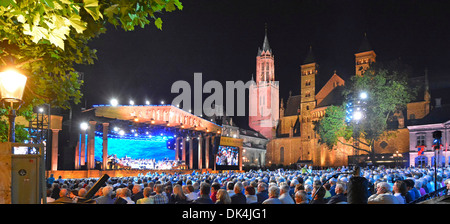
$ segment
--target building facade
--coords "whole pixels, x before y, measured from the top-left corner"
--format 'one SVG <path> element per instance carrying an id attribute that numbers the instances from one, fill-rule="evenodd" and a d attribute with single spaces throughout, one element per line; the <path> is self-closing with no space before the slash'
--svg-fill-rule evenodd
<path id="1" fill-rule="evenodd" d="M 421 119 L 409 122 L 408 128 L 410 137 L 409 154 L 409 165 L 412 166 L 419 167 L 434 166 L 435 161 L 437 162 L 436 166 L 444 167 L 449 165 L 450 155 L 448 151 L 449 146 L 450 128 L 450 105 L 441 105 L 441 98 L 436 98 L 433 110 L 427 115 Z M 435 144 L 433 134 L 436 131 L 442 131 L 441 145 L 439 150 L 435 150 Z"/>
<path id="2" fill-rule="evenodd" d="M 339 143 L 331 150 L 318 142 L 319 138 L 314 130 L 314 122 L 320 120 L 325 114 L 326 108 L 331 105 L 341 105 L 344 101 L 342 91 L 346 82 L 335 72 L 322 88 L 318 88 L 317 81 L 320 75 L 320 68 L 314 57 L 311 46 L 307 56 L 300 68 L 300 95 L 290 95 L 285 104 L 282 98 L 280 104 L 280 119 L 276 128 L 276 132 L 267 145 L 266 165 L 290 165 L 304 161 L 309 161 L 315 166 L 325 167 L 330 166 L 343 166 L 349 164 L 349 156 L 358 156 L 369 162 L 373 159 L 365 155 L 359 155 L 360 151 L 356 151 L 350 146 Z M 417 84 L 422 86 L 418 99 L 407 105 L 407 110 L 396 112 L 390 122 L 392 127 L 375 144 L 375 153 L 381 156 L 377 160 L 382 160 L 388 164 L 395 164 L 400 161 L 399 165 L 406 166 L 405 160 L 397 157 L 406 157 L 410 149 L 409 141 L 410 136 L 405 122 L 423 118 L 429 113 L 430 97 L 428 90 L 427 76 L 416 79 Z M 365 34 L 363 40 L 355 55 L 355 75 L 362 75 L 376 59 L 375 51 L 371 47 Z M 350 139 L 349 145 L 353 144 Z"/>
<path id="3" fill-rule="evenodd" d="M 267 36 L 267 29 L 266 32 L 262 48 L 259 49 L 256 59 L 256 79 L 254 83 L 249 86 L 249 127 L 265 136 L 266 138 L 271 139 L 273 135 L 273 131 L 277 124 L 279 119 L 279 86 L 277 81 L 275 81 L 274 56 L 271 48 L 270 48 Z"/>
<path id="4" fill-rule="evenodd" d="M 224 118 L 222 126 L 222 131 L 221 136 L 227 137 L 231 138 L 242 139 L 243 143 L 242 150 L 242 165 L 245 167 L 260 167 L 265 166 L 266 150 L 266 146 L 269 140 L 264 136 L 258 132 L 238 127 L 233 123 L 232 118 Z"/>

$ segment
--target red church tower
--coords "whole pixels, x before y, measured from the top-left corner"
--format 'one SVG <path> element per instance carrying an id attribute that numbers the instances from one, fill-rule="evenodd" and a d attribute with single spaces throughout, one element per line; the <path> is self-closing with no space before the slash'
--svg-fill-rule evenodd
<path id="1" fill-rule="evenodd" d="M 249 91 L 249 127 L 257 131 L 267 138 L 272 139 L 274 131 L 279 119 L 279 86 L 277 81 L 275 81 L 274 66 L 274 56 L 268 42 L 267 34 L 267 30 L 266 28 L 265 36 L 262 48 L 258 48 L 258 53 L 256 59 L 256 83 L 250 86 Z"/>

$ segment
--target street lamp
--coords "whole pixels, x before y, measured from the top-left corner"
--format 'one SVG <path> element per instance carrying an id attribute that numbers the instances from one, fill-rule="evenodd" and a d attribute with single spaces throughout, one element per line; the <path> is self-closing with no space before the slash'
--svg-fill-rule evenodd
<path id="1" fill-rule="evenodd" d="M 88 128 L 88 123 L 84 122 L 80 124 L 80 129 L 84 131 L 86 131 Z"/>
<path id="2" fill-rule="evenodd" d="M 9 135 L 9 142 L 15 142 L 15 125 L 16 109 L 19 109 L 23 103 L 22 99 L 25 86 L 27 78 L 25 75 L 21 74 L 14 70 L 7 70 L 0 73 L 0 85 L 1 99 L 2 103 L 10 103 L 9 118 L 9 124 L 10 128 Z M 17 108 L 14 107 L 14 103 L 17 103 Z"/>

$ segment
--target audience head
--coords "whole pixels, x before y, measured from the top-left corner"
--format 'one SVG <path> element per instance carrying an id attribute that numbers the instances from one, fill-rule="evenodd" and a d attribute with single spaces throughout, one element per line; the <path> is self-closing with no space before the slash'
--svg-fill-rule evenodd
<path id="1" fill-rule="evenodd" d="M 216 195 L 217 201 L 223 202 L 225 204 L 231 204 L 231 199 L 228 193 L 225 189 L 219 189 L 218 193 L 217 191 L 217 197 Z"/>
<path id="2" fill-rule="evenodd" d="M 296 204 L 306 203 L 307 201 L 307 195 L 305 191 L 303 190 L 298 190 L 295 194 L 295 200 Z"/>
<path id="3" fill-rule="evenodd" d="M 253 186 L 246 186 L 245 189 L 245 194 L 248 195 L 255 195 L 255 190 Z"/>
<path id="4" fill-rule="evenodd" d="M 143 191 L 143 196 L 146 197 L 150 197 L 150 195 L 152 191 L 153 190 L 149 187 L 145 187 Z"/>
<path id="5" fill-rule="evenodd" d="M 244 187 L 242 183 L 241 182 L 237 182 L 234 186 L 234 193 L 239 194 L 237 193 L 242 193 L 244 189 Z"/>
<path id="6" fill-rule="evenodd" d="M 205 195 L 209 196 L 211 187 L 210 186 L 208 183 L 204 182 L 202 184 L 201 182 L 200 189 L 200 193 L 201 195 Z"/>
<path id="7" fill-rule="evenodd" d="M 269 197 L 274 198 L 278 198 L 280 192 L 278 188 L 279 187 L 273 186 L 271 186 L 268 191 L 268 193 Z"/>

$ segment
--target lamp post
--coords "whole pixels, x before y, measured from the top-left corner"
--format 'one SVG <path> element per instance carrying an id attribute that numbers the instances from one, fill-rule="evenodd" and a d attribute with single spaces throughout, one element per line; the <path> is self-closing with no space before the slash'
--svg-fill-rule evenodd
<path id="1" fill-rule="evenodd" d="M 21 74 L 14 70 L 7 70 L 0 73 L 0 84 L 1 100 L 3 104 L 8 103 L 10 104 L 9 113 L 9 137 L 8 142 L 15 142 L 15 125 L 16 109 L 19 109 L 23 103 L 22 99 L 25 86 L 27 78 L 25 75 Z M 16 102 L 16 108 L 14 105 Z"/>
<path id="2" fill-rule="evenodd" d="M 366 108 L 365 107 L 368 96 L 367 92 L 362 92 L 361 91 L 358 97 L 351 97 L 349 102 L 347 103 L 346 108 L 347 106 L 346 111 L 347 115 L 346 118 L 346 122 L 353 125 L 353 137 L 354 159 L 354 165 L 357 166 L 359 161 L 357 157 L 359 153 L 358 154 L 359 146 L 359 138 L 360 132 L 359 127 L 359 123 L 363 120 L 365 116 L 364 112 Z"/>

